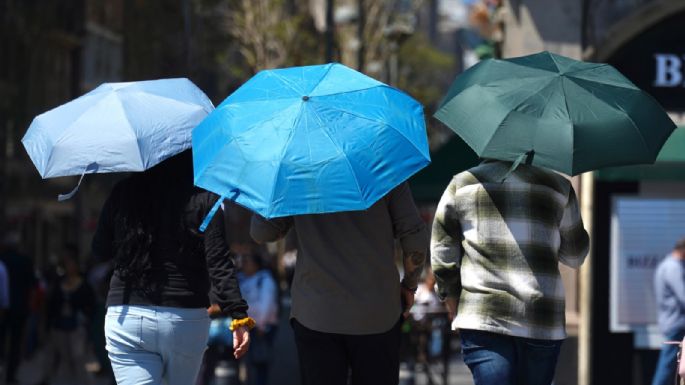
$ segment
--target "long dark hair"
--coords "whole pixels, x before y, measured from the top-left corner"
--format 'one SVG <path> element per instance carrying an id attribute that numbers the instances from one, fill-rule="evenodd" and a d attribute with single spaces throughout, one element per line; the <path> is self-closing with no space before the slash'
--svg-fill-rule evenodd
<path id="1" fill-rule="evenodd" d="M 153 258 L 153 250 L 159 240 L 162 221 L 166 214 L 172 213 L 183 214 L 183 208 L 193 191 L 192 155 L 190 149 L 168 159 L 144 172 L 135 174 L 125 181 L 125 193 L 121 195 L 121 202 L 118 202 L 116 225 L 123 234 L 121 243 L 117 245 L 114 260 L 114 272 L 128 285 L 149 295 L 159 292 L 158 287 L 162 284 L 152 276 L 152 272 L 161 262 Z M 163 241 L 176 240 L 178 245 L 168 245 L 169 248 L 182 246 L 182 240 L 176 237 L 167 238 Z M 181 220 L 170 225 L 181 225 Z"/>

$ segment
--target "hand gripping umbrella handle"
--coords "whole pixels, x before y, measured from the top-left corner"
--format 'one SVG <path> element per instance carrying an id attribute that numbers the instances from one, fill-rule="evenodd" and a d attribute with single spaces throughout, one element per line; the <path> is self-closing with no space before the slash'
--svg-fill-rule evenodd
<path id="1" fill-rule="evenodd" d="M 225 198 L 222 194 L 205 217 L 199 228 L 199 232 L 204 232 L 215 215 L 219 208 L 222 204 Z"/>

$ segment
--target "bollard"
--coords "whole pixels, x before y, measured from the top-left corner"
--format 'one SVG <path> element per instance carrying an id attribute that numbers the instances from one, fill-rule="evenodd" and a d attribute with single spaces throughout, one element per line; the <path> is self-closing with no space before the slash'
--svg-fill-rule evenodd
<path id="1" fill-rule="evenodd" d="M 217 364 L 214 370 L 214 378 L 211 385 L 238 385 L 240 384 L 239 380 L 237 363 L 232 363 L 225 360 L 220 360 Z"/>
<path id="2" fill-rule="evenodd" d="M 399 385 L 415 385 L 415 371 L 413 366 L 405 362 L 400 363 L 399 381 Z"/>

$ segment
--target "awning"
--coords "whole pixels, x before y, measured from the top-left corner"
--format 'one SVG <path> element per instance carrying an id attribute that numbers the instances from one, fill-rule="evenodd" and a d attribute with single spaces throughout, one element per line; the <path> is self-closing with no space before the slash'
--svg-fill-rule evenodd
<path id="1" fill-rule="evenodd" d="M 624 181 L 656 180 L 667 181 L 685 181 L 685 126 L 681 126 L 675 129 L 660 151 L 656 162 L 652 165 L 641 165 L 614 167 L 599 170 L 594 174 L 597 180 L 613 182 Z"/>
<path id="2" fill-rule="evenodd" d="M 437 203 L 452 177 L 460 172 L 470 168 L 478 164 L 479 160 L 477 156 L 469 146 L 460 138 L 455 134 L 451 139 L 431 154 L 432 163 L 413 176 L 409 181 L 414 198 L 417 202 L 428 203 Z"/>

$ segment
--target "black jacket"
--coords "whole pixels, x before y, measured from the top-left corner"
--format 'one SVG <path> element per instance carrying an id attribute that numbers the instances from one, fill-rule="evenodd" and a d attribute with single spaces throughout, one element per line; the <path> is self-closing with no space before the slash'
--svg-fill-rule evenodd
<path id="1" fill-rule="evenodd" d="M 244 318 L 248 307 L 241 295 L 236 278 L 234 262 L 226 241 L 222 212 L 216 214 L 204 233 L 199 232 L 198 228 L 206 215 L 217 200 L 217 195 L 192 186 L 192 178 L 186 179 L 173 175 L 148 175 L 144 173 L 132 176 L 118 183 L 104 205 L 93 241 L 93 253 L 98 258 L 116 258 L 122 250 L 130 226 L 125 225 L 127 216 L 137 199 L 148 199 L 144 203 L 151 213 L 147 217 L 149 222 L 154 222 L 150 255 L 151 263 L 150 284 L 143 288 L 131 282 L 127 282 L 115 268 L 111 281 L 106 306 L 121 305 L 152 305 L 187 308 L 208 307 L 210 290 L 213 303 L 217 303 L 225 314 L 235 318 Z M 149 178 L 145 183 L 141 183 L 142 178 Z"/>

